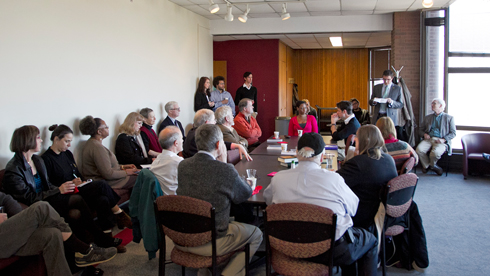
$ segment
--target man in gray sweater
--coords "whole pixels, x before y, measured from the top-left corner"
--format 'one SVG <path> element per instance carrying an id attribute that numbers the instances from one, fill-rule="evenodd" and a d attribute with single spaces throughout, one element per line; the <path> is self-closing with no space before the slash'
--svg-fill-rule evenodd
<path id="1" fill-rule="evenodd" d="M 216 211 L 217 247 L 217 254 L 222 255 L 240 248 L 249 243 L 251 252 L 250 259 L 254 255 L 262 240 L 262 232 L 254 226 L 229 220 L 230 207 L 231 203 L 238 204 L 247 200 L 252 194 L 252 189 L 239 175 L 232 165 L 226 163 L 226 148 L 224 144 L 222 132 L 216 125 L 205 124 L 196 129 L 195 138 L 198 151 L 193 157 L 183 160 L 178 167 L 178 184 L 177 194 L 203 200 L 212 204 Z M 233 257 L 220 275 L 245 275 L 245 253 L 241 252 Z M 204 256 L 211 256 L 211 243 L 197 247 L 181 247 L 176 245 L 180 250 Z M 198 275 L 205 275 L 209 273 L 208 269 L 199 270 Z"/>

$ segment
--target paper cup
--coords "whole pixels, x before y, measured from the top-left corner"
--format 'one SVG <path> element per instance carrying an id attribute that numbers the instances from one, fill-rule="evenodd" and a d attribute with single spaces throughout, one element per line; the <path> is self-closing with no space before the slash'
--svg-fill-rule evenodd
<path id="1" fill-rule="evenodd" d="M 288 144 L 286 143 L 282 143 L 281 146 L 281 150 L 283 151 L 287 151 L 287 148 Z"/>
<path id="2" fill-rule="evenodd" d="M 279 138 L 279 131 L 274 131 L 274 138 L 277 139 Z"/>
<path id="3" fill-rule="evenodd" d="M 298 137 L 301 137 L 303 134 L 303 130 L 298 130 Z"/>

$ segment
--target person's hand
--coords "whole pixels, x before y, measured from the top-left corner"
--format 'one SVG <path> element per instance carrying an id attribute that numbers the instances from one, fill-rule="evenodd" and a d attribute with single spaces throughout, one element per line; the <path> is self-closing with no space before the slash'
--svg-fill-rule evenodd
<path id="1" fill-rule="evenodd" d="M 242 145 L 238 144 L 236 144 L 239 151 L 240 160 L 242 160 L 242 154 L 246 159 L 248 161 L 253 161 L 253 160 L 249 154 L 248 154 L 246 150 Z"/>
<path id="2" fill-rule="evenodd" d="M 79 178 L 75 178 L 74 180 L 71 181 L 77 186 L 79 185 L 83 183 L 82 182 L 81 178 L 77 177 Z"/>
<path id="3" fill-rule="evenodd" d="M 132 169 L 137 169 L 135 165 L 133 164 L 129 164 L 125 165 L 121 165 L 121 169 L 123 170 Z"/>
<path id="4" fill-rule="evenodd" d="M 135 173 L 139 170 L 135 168 L 130 168 L 132 169 L 125 169 L 126 174 L 129 176 L 134 175 L 138 175 Z"/>
<path id="5" fill-rule="evenodd" d="M 220 102 L 223 104 L 228 104 L 229 100 L 228 99 L 226 99 Z"/>
<path id="6" fill-rule="evenodd" d="M 333 113 L 331 116 L 331 122 L 332 124 L 336 124 L 336 123 L 339 119 L 339 118 L 337 113 Z"/>
<path id="7" fill-rule="evenodd" d="M 208 102 L 208 103 L 210 107 L 214 107 L 215 103 L 211 101 Z"/>
<path id="8" fill-rule="evenodd" d="M 424 140 L 429 140 L 430 138 L 430 136 L 426 133 L 424 133 Z"/>
<path id="9" fill-rule="evenodd" d="M 61 194 L 63 194 L 72 193 L 75 189 L 76 185 L 72 182 L 74 181 L 68 181 L 64 183 L 59 187 L 59 189 Z"/>
<path id="10" fill-rule="evenodd" d="M 390 104 L 394 101 L 390 98 L 386 98 L 387 102 L 388 103 Z"/>
<path id="11" fill-rule="evenodd" d="M 8 218 L 7 213 L 0 213 L 0 224 L 7 220 Z"/>

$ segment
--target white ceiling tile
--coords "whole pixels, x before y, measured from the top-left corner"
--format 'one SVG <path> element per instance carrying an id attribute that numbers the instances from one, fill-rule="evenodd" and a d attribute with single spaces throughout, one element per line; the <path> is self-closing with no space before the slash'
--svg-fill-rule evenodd
<path id="1" fill-rule="evenodd" d="M 259 13 L 253 14 L 255 13 L 251 13 L 250 12 L 249 17 L 254 18 L 278 18 L 281 16 L 276 13 Z"/>
<path id="2" fill-rule="evenodd" d="M 347 39 L 354 38 L 368 39 L 370 37 L 371 33 L 343 33 L 343 39 Z"/>
<path id="3" fill-rule="evenodd" d="M 341 14 L 341 12 L 339 11 L 321 12 L 313 11 L 310 11 L 310 15 L 313 16 L 340 16 Z"/>
<path id="4" fill-rule="evenodd" d="M 341 0 L 341 7 L 342 11 L 353 10 L 369 10 L 373 11 L 375 8 L 377 0 Z M 394 0 L 392 1 L 396 1 L 398 0 Z"/>
<path id="5" fill-rule="evenodd" d="M 194 3 L 189 1 L 190 0 L 169 0 L 169 1 L 174 3 L 180 6 L 194 5 Z"/>
<path id="6" fill-rule="evenodd" d="M 304 3 L 288 3 L 287 6 L 287 12 L 291 13 L 294 12 L 306 12 L 308 11 Z M 277 12 L 282 12 L 282 4 L 275 4 L 273 3 L 269 5 Z"/>
<path id="7" fill-rule="evenodd" d="M 309 12 L 290 12 L 290 16 L 293 17 L 308 17 L 310 16 Z"/>
<path id="8" fill-rule="evenodd" d="M 232 36 L 232 37 L 238 40 L 257 40 L 262 39 L 256 35 L 236 35 Z"/>
<path id="9" fill-rule="evenodd" d="M 418 2 L 420 3 L 423 1 L 409 0 L 395 0 L 397 1 L 389 0 L 378 0 L 375 9 L 378 10 L 391 10 L 406 11 L 414 2 Z"/>
<path id="10" fill-rule="evenodd" d="M 260 38 L 265 39 L 287 39 L 285 35 L 281 34 L 276 34 L 274 35 L 258 35 Z"/>
<path id="11" fill-rule="evenodd" d="M 222 41 L 237 40 L 231 36 L 213 36 L 213 41 Z"/>
<path id="12" fill-rule="evenodd" d="M 372 13 L 375 14 L 390 14 L 394 12 L 390 10 L 389 10 L 376 10 Z"/>
<path id="13" fill-rule="evenodd" d="M 290 39 L 310 39 L 316 41 L 314 35 L 312 34 L 286 34 L 286 36 Z"/>
<path id="14" fill-rule="evenodd" d="M 188 0 L 191 2 L 195 4 L 202 5 L 206 4 L 209 5 L 209 0 Z"/>
<path id="15" fill-rule="evenodd" d="M 340 3 L 337 1 L 306 1 L 305 4 L 308 10 L 311 11 L 339 11 L 340 9 Z"/>
<path id="16" fill-rule="evenodd" d="M 210 13 L 208 9 L 204 9 L 198 5 L 193 5 L 189 6 L 185 6 L 183 7 L 191 11 L 200 15 L 209 15 Z"/>
<path id="17" fill-rule="evenodd" d="M 214 14 L 209 13 L 208 15 L 202 15 L 205 17 L 211 20 L 223 20 L 224 18 L 225 17 Z"/>
<path id="18" fill-rule="evenodd" d="M 265 2 L 262 0 L 234 0 L 229 2 L 233 3 L 248 2 L 258 2 L 256 3 Z"/>
<path id="19" fill-rule="evenodd" d="M 261 5 L 249 5 L 250 10 L 250 14 L 255 13 L 274 13 L 275 11 L 269 5 L 263 4 Z M 246 5 L 234 5 L 244 12 L 245 10 L 246 12 Z"/>
<path id="20" fill-rule="evenodd" d="M 342 13 L 342 15 L 369 15 L 373 14 L 373 11 L 371 10 L 343 10 Z"/>
<path id="21" fill-rule="evenodd" d="M 362 40 L 362 41 L 355 42 L 343 41 L 343 46 L 346 47 L 365 47 L 367 41 L 366 40 Z"/>
<path id="22" fill-rule="evenodd" d="M 299 46 L 303 49 L 320 49 L 323 47 L 318 43 L 298 43 L 298 47 Z"/>

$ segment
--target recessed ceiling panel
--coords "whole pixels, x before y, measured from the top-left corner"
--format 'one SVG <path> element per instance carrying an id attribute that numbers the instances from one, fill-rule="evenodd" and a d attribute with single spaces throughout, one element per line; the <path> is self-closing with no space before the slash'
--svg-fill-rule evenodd
<path id="1" fill-rule="evenodd" d="M 341 0 L 341 9 L 342 11 L 353 10 L 369 10 L 373 11 L 375 9 L 377 0 Z M 398 0 L 394 0 L 392 1 L 396 1 Z"/>

